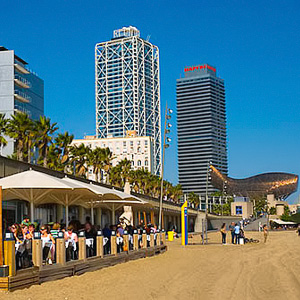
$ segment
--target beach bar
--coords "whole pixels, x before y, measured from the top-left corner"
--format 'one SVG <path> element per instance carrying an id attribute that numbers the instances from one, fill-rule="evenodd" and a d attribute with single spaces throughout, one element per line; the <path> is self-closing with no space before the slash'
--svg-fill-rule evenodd
<path id="1" fill-rule="evenodd" d="M 1 204 L 0 211 L 3 222 L 0 227 L 0 277 L 0 289 L 11 291 L 48 281 L 81 274 L 85 272 L 95 270 L 136 259 L 160 254 L 167 250 L 165 230 L 139 231 L 135 229 L 130 231 L 124 230 L 122 237 L 122 244 L 120 244 L 120 237 L 117 232 L 113 230 L 109 239 L 103 233 L 107 224 L 116 224 L 121 218 L 125 218 L 132 228 L 137 228 L 139 224 L 158 223 L 158 200 L 144 195 L 127 192 L 112 187 L 29 164 L 0 157 L 0 186 Z M 39 231 L 35 232 L 30 245 L 30 251 L 31 265 L 21 269 L 17 269 L 16 250 L 16 242 L 14 236 L 8 229 L 8 225 L 21 221 L 24 215 L 29 215 L 31 220 L 44 224 L 52 222 L 59 222 L 67 224 L 73 219 L 74 211 L 78 212 L 76 217 L 82 220 L 89 218 L 90 222 L 98 228 L 94 241 L 86 237 L 82 231 L 78 233 L 76 259 L 68 260 L 65 237 L 64 232 L 60 231 L 55 240 L 55 251 L 53 264 L 45 264 L 44 255 L 44 242 Z M 170 224 L 177 227 L 180 233 L 180 206 L 173 203 L 163 202 L 163 228 L 167 229 Z M 189 208 L 190 229 L 193 229 L 198 213 L 195 209 Z M 94 252 L 92 256 L 88 252 L 88 246 L 92 243 Z M 51 213 L 42 214 L 40 209 L 44 211 L 48 209 Z M 17 204 L 13 212 L 11 203 Z"/>

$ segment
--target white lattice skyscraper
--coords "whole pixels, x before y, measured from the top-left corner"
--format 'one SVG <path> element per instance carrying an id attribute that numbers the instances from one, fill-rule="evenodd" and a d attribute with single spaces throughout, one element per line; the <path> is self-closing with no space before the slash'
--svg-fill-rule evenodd
<path id="1" fill-rule="evenodd" d="M 160 91 L 159 68 L 159 52 L 158 47 L 153 45 L 147 40 L 140 38 L 140 33 L 137 28 L 130 26 L 114 31 L 113 38 L 109 41 L 96 44 L 95 49 L 96 83 L 96 134 L 98 138 L 117 137 L 125 137 L 129 131 L 135 131 L 138 136 L 149 136 L 153 138 L 154 173 L 159 175 L 161 170 L 161 138 L 160 115 Z"/>

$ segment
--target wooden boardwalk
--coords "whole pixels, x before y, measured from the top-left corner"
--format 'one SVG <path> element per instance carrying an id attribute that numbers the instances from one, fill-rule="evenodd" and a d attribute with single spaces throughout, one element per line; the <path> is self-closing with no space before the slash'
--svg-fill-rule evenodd
<path id="1" fill-rule="evenodd" d="M 91 257 L 86 259 L 67 262 L 65 265 L 57 264 L 49 265 L 45 265 L 39 268 L 38 267 L 34 267 L 21 270 L 18 270 L 16 276 L 0 277 L 0 290 L 13 291 L 18 289 L 27 288 L 35 284 L 40 284 L 44 282 L 56 280 L 75 275 L 80 275 L 86 272 L 98 270 L 107 267 L 137 259 L 148 257 L 160 254 L 167 250 L 167 245 L 154 246 L 156 247 L 144 248 L 133 251 L 119 253 L 116 255 L 105 255 L 103 258 L 99 257 Z"/>

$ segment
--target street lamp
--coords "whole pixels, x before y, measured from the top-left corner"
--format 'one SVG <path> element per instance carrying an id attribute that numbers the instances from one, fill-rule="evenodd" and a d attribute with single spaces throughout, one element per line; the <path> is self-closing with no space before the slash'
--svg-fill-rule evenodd
<path id="1" fill-rule="evenodd" d="M 227 185 L 227 181 L 225 181 L 227 180 L 223 181 L 223 187 L 222 198 L 221 203 L 222 217 L 223 215 L 223 208 L 224 200 L 226 193 Z"/>
<path id="2" fill-rule="evenodd" d="M 208 189 L 209 175 L 211 168 L 210 170 L 211 163 L 212 165 L 212 161 L 208 161 L 207 170 L 206 186 L 206 200 L 205 211 L 206 217 L 207 219 L 208 209 Z"/>
<path id="3" fill-rule="evenodd" d="M 167 137 L 166 135 L 170 133 L 170 128 L 173 126 L 169 123 L 166 122 L 171 119 L 171 115 L 173 112 L 170 108 L 169 110 L 166 102 L 165 120 L 164 127 L 163 147 L 162 167 L 161 176 L 161 191 L 160 196 L 159 215 L 159 228 L 161 231 L 162 227 L 162 210 L 163 190 L 163 183 L 164 167 L 165 153 L 165 149 L 169 147 L 168 141 L 169 142 L 171 142 L 171 138 Z"/>

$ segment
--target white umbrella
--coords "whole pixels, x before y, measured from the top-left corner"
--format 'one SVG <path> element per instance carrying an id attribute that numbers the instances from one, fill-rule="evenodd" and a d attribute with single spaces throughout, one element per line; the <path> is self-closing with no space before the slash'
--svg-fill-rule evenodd
<path id="1" fill-rule="evenodd" d="M 37 205 L 47 203 L 57 203 L 65 205 L 66 209 L 66 222 L 68 222 L 68 206 L 80 201 L 84 197 L 97 197 L 92 191 L 74 183 L 66 182 L 58 178 L 30 169 L 30 170 L 19 173 L 0 179 L 0 186 L 2 186 L 4 199 L 7 200 L 18 198 L 29 202 L 31 206 L 31 219 L 34 220 L 34 205 Z"/>
<path id="2" fill-rule="evenodd" d="M 91 220 L 94 224 L 94 215 L 93 211 L 94 207 L 102 207 L 104 206 L 111 210 L 113 218 L 114 219 L 115 210 L 125 205 L 143 205 L 148 203 L 144 201 L 135 196 L 128 194 L 118 190 L 112 189 L 98 185 L 90 183 L 85 183 L 81 181 L 72 179 L 66 176 L 63 181 L 73 184 L 79 185 L 83 187 L 88 189 L 99 196 L 99 199 L 87 199 L 86 203 L 90 205 L 91 211 Z M 116 204 L 120 206 L 115 207 Z M 111 221 L 114 222 L 114 220 Z"/>

